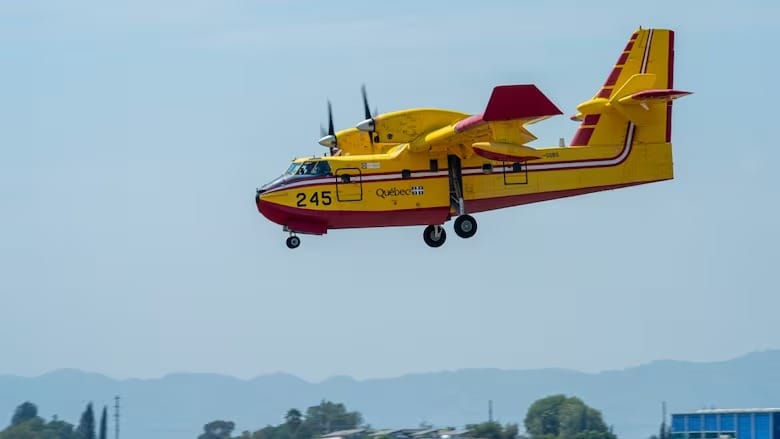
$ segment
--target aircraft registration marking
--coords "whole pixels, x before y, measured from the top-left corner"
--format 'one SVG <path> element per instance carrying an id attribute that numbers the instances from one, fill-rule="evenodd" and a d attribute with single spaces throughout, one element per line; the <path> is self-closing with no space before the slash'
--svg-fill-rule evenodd
<path id="1" fill-rule="evenodd" d="M 321 204 L 326 206 L 332 204 L 331 191 L 314 191 L 310 197 L 306 193 L 302 192 L 297 193 L 296 196 L 297 201 L 296 206 L 301 207 L 307 207 L 307 203 L 309 203 L 318 206 Z"/>

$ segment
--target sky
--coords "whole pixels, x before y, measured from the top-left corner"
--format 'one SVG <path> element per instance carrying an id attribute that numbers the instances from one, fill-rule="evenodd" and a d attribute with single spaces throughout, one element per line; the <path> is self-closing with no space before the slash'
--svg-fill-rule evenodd
<path id="1" fill-rule="evenodd" d="M 776 117 L 780 3 L 769 1 L 650 2 L 642 8 L 622 2 L 414 1 L 377 2 L 149 0 L 120 1 L 0 1 L 0 373 L 32 376 L 63 368 L 78 368 L 120 378 L 146 378 L 181 372 L 214 372 L 246 378 L 284 371 L 312 381 L 343 374 L 360 379 L 466 368 L 521 369 L 559 367 L 591 372 L 619 369 L 659 359 L 711 361 L 736 357 L 750 351 L 780 348 L 780 299 L 776 274 L 780 246 Z M 317 141 L 331 99 L 337 130 L 361 121 L 360 85 L 366 84 L 371 105 L 383 112 L 414 107 L 438 107 L 479 114 L 496 84 L 534 83 L 567 115 L 598 90 L 631 33 L 640 26 L 676 30 L 675 87 L 695 92 L 674 104 L 674 181 L 478 214 L 479 233 L 469 241 L 451 237 L 442 249 L 426 248 L 420 227 L 330 231 L 326 236 L 303 236 L 301 248 L 288 251 L 281 228 L 257 214 L 254 189 L 281 174 L 293 157 L 325 153 Z M 578 124 L 561 115 L 532 126 L 536 146 L 557 145 L 559 137 L 570 140 Z"/>

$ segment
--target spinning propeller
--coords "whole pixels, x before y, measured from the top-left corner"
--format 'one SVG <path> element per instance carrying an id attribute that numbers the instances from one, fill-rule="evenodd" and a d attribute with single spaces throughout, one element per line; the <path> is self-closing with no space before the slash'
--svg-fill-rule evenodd
<path id="1" fill-rule="evenodd" d="M 373 150 L 374 141 L 379 139 L 375 139 L 375 124 L 374 117 L 376 114 L 376 109 L 373 116 L 371 113 L 369 107 L 365 85 L 362 85 L 361 88 L 362 100 L 363 98 L 364 114 L 365 120 L 356 125 L 356 128 L 361 131 L 367 132 L 369 136 L 370 143 Z"/>
<path id="2" fill-rule="evenodd" d="M 357 130 L 367 132 L 372 149 L 375 141 L 379 139 L 375 137 L 375 123 L 374 118 L 378 112 L 375 108 L 373 116 L 369 107 L 365 85 L 361 85 L 361 90 L 365 119 L 356 126 Z M 331 102 L 327 101 L 328 117 L 328 127 L 327 131 L 320 125 L 320 133 L 321 137 L 318 143 L 330 149 L 331 155 L 338 149 L 338 139 L 335 133 Z"/>
<path id="3" fill-rule="evenodd" d="M 338 140 L 335 134 L 334 127 L 332 111 L 332 107 L 330 101 L 327 102 L 328 114 L 328 130 L 326 134 L 322 126 L 320 127 L 322 136 L 318 143 L 322 145 L 329 148 L 332 156 L 338 145 Z"/>

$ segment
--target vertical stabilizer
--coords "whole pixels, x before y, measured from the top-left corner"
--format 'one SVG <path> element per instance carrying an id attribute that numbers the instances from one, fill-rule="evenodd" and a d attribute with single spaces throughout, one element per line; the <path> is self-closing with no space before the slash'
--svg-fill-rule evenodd
<path id="1" fill-rule="evenodd" d="M 603 85 L 594 97 L 578 106 L 578 114 L 571 119 L 582 121 L 571 142 L 572 147 L 622 144 L 629 134 L 634 141 L 648 143 L 671 143 L 672 100 L 690 93 L 673 89 L 674 61 L 674 32 L 666 29 L 640 29 L 633 33 Z"/>

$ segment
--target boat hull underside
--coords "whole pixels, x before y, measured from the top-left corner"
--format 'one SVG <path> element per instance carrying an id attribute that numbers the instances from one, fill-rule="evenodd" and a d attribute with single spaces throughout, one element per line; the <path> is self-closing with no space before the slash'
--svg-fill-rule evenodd
<path id="1" fill-rule="evenodd" d="M 288 227 L 292 231 L 301 233 L 324 234 L 329 229 L 432 225 L 442 224 L 453 216 L 449 206 L 409 209 L 369 211 L 365 210 L 329 210 L 301 209 L 258 199 L 257 204 L 259 212 L 275 223 Z M 469 214 L 580 195 L 661 181 L 660 180 L 635 182 L 537 193 L 523 194 L 471 200 L 465 200 L 465 210 Z"/>

